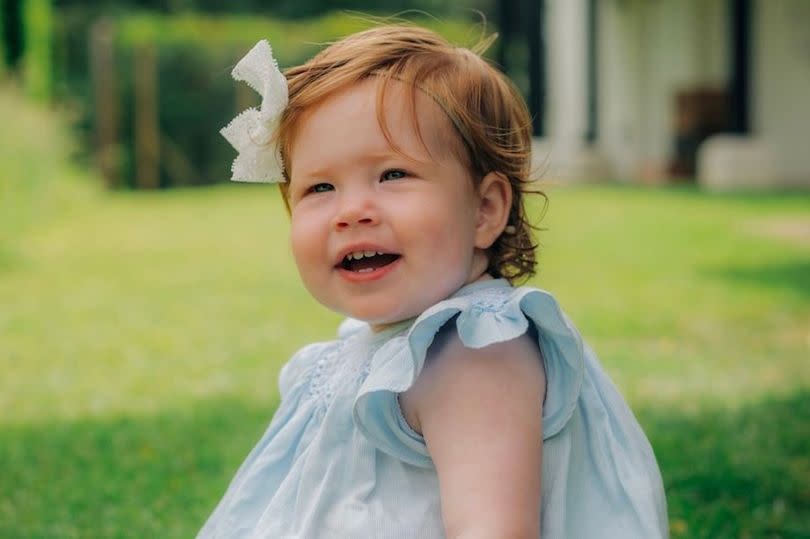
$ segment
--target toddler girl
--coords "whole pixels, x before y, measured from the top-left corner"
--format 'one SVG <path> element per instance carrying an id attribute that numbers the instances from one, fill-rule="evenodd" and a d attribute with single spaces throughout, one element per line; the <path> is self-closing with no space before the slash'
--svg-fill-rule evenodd
<path id="1" fill-rule="evenodd" d="M 522 197 L 530 188 L 530 120 L 523 101 L 505 78 L 472 51 L 453 47 L 429 30 L 387 26 L 361 32 L 329 46 L 307 63 L 280 74 L 266 42 L 261 42 L 234 68 L 234 75 L 264 95 L 261 108 L 240 114 L 222 133 L 240 152 L 232 168 L 237 181 L 279 181 L 291 219 L 291 248 L 306 289 L 323 305 L 347 316 L 337 340 L 305 346 L 282 369 L 278 383 L 282 401 L 266 433 L 241 466 L 198 538 L 434 538 L 666 538 L 666 509 L 660 476 L 650 445 L 625 403 L 553 296 L 539 289 L 511 285 L 532 275 L 536 259 Z"/>

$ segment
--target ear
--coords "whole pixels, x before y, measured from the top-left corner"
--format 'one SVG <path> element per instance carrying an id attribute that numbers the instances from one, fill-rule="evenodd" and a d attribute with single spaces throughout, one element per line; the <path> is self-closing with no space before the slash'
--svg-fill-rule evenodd
<path id="1" fill-rule="evenodd" d="M 502 233 L 507 223 L 512 203 L 512 192 L 511 185 L 506 176 L 498 172 L 490 172 L 482 180 L 478 188 L 479 200 L 479 206 L 476 224 L 475 247 L 482 249 L 488 249 Z"/>

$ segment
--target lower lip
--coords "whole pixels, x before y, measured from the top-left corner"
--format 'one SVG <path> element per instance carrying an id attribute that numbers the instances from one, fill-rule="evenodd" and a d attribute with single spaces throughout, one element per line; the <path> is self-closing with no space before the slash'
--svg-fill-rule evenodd
<path id="1" fill-rule="evenodd" d="M 360 283 L 373 281 L 381 279 L 395 269 L 403 258 L 401 256 L 389 264 L 372 270 L 373 271 L 360 272 L 352 271 L 339 267 L 337 269 L 339 274 L 345 279 L 351 282 Z"/>

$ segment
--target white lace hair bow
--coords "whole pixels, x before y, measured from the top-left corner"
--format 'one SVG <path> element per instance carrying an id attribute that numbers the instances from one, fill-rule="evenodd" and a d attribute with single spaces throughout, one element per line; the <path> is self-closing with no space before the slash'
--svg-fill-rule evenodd
<path id="1" fill-rule="evenodd" d="M 262 96 L 261 108 L 249 108 L 238 115 L 226 126 L 220 132 L 229 143 L 239 152 L 232 165 L 232 181 L 272 183 L 284 183 L 282 159 L 279 144 L 271 139 L 279 126 L 282 114 L 288 103 L 288 88 L 286 79 L 279 69 L 270 45 L 267 40 L 261 40 L 239 61 L 232 71 L 232 77 L 236 80 L 245 82 Z"/>

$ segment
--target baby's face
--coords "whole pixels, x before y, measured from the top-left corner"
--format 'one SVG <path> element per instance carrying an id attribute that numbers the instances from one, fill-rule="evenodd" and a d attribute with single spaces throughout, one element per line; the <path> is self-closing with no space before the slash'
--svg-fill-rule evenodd
<path id="1" fill-rule="evenodd" d="M 450 148 L 458 142 L 452 125 L 440 107 L 417 91 L 416 114 L 427 149 L 420 143 L 408 104 L 408 87 L 397 81 L 388 86 L 383 113 L 392 139 L 404 156 L 390 147 L 377 120 L 377 79 L 372 78 L 329 97 L 303 117 L 290 150 L 290 169 L 291 243 L 296 264 L 306 287 L 319 302 L 338 312 L 380 326 L 411 318 L 480 276 L 486 270 L 486 257 L 475 232 L 480 200 L 469 171 Z"/>

